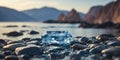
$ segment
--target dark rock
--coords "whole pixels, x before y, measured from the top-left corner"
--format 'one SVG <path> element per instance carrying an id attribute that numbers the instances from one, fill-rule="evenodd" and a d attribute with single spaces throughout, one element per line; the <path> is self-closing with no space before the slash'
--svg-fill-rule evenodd
<path id="1" fill-rule="evenodd" d="M 106 54 L 110 56 L 120 56 L 120 47 L 112 47 L 102 50 L 101 54 L 102 52 L 102 54 Z"/>
<path id="2" fill-rule="evenodd" d="M 0 59 L 4 59 L 4 57 L 5 55 L 1 53 L 0 54 Z"/>
<path id="3" fill-rule="evenodd" d="M 93 60 L 101 60 L 101 56 L 98 54 L 94 54 L 89 57 Z"/>
<path id="4" fill-rule="evenodd" d="M 89 52 L 93 54 L 97 54 L 102 52 L 101 51 L 107 48 L 106 46 L 102 45 L 101 46 L 97 46 L 94 48 L 92 48 Z"/>
<path id="5" fill-rule="evenodd" d="M 82 38 L 82 36 L 78 36 L 74 38 L 80 39 L 78 38 Z"/>
<path id="6" fill-rule="evenodd" d="M 10 44 L 3 46 L 4 49 L 15 50 L 16 48 L 25 46 L 25 44 L 21 43 L 13 43 L 15 44 Z"/>
<path id="7" fill-rule="evenodd" d="M 6 43 L 7 42 L 3 39 L 0 39 L 0 46 L 1 44 L 5 45 Z"/>
<path id="8" fill-rule="evenodd" d="M 8 28 L 13 27 L 19 27 L 16 25 L 9 25 L 4 27 Z"/>
<path id="9" fill-rule="evenodd" d="M 79 51 L 78 55 L 81 56 L 81 57 L 89 54 L 89 51 L 84 50 L 80 50 L 82 51 Z"/>
<path id="10" fill-rule="evenodd" d="M 86 48 L 88 46 L 79 44 L 75 44 L 71 46 L 73 49 L 74 50 L 81 50 Z"/>
<path id="11" fill-rule="evenodd" d="M 13 32 L 5 33 L 3 34 L 6 35 L 9 37 L 15 37 L 22 36 L 24 34 L 16 31 L 11 31 Z"/>
<path id="12" fill-rule="evenodd" d="M 39 45 L 40 44 L 39 41 L 29 41 L 31 42 L 26 42 L 26 44 L 32 44 Z"/>
<path id="13" fill-rule="evenodd" d="M 22 40 L 27 42 L 28 41 L 32 40 L 30 39 L 32 38 L 23 38 Z"/>
<path id="14" fill-rule="evenodd" d="M 39 47 L 35 45 L 27 45 L 29 46 L 20 47 L 16 48 L 15 53 L 18 55 L 26 54 L 31 56 L 35 55 L 39 55 L 43 54 L 43 50 L 44 51 L 42 47 Z"/>
<path id="15" fill-rule="evenodd" d="M 23 55 L 19 55 L 19 58 L 23 60 L 30 60 L 30 56 L 25 54 Z"/>
<path id="16" fill-rule="evenodd" d="M 5 56 L 5 60 L 19 60 L 19 58 L 18 57 L 13 55 L 8 55 L 10 56 Z"/>
<path id="17" fill-rule="evenodd" d="M 21 26 L 24 27 L 29 27 L 31 26 L 23 25 Z"/>
<path id="18" fill-rule="evenodd" d="M 103 34 L 101 35 L 100 35 L 96 37 L 98 41 L 99 40 L 104 41 L 108 40 L 112 38 L 113 38 L 115 37 L 111 34 Z"/>
<path id="19" fill-rule="evenodd" d="M 12 41 L 8 41 L 7 44 L 11 44 L 18 43 L 23 43 L 23 41 L 21 40 L 10 40 Z"/>
<path id="20" fill-rule="evenodd" d="M 52 59 L 63 59 L 65 57 L 64 53 L 52 53 L 50 54 L 51 58 Z"/>
<path id="21" fill-rule="evenodd" d="M 99 46 L 99 44 L 89 44 L 88 47 L 91 48 L 96 48 L 94 47 Z"/>
<path id="22" fill-rule="evenodd" d="M 81 57 L 76 54 L 71 54 L 70 56 L 70 60 L 81 60 Z"/>
<path id="23" fill-rule="evenodd" d="M 80 42 L 91 43 L 93 41 L 91 41 L 86 37 L 82 37 L 81 39 L 80 37 Z"/>
<path id="24" fill-rule="evenodd" d="M 61 52 L 65 50 L 65 48 L 60 47 L 58 48 L 53 48 L 48 50 L 47 53 L 54 53 Z"/>
<path id="25" fill-rule="evenodd" d="M 99 40 L 96 40 L 92 42 L 95 44 L 100 44 L 102 42 L 103 44 L 103 41 Z"/>
<path id="26" fill-rule="evenodd" d="M 112 46 L 120 46 L 120 41 L 111 41 L 107 43 L 107 45 Z"/>
<path id="27" fill-rule="evenodd" d="M 3 53 L 5 56 L 13 54 L 12 53 L 12 51 L 3 51 Z"/>
<path id="28" fill-rule="evenodd" d="M 34 35 L 35 34 L 39 34 L 39 32 L 33 30 L 29 32 L 29 34 Z"/>
<path id="29" fill-rule="evenodd" d="M 82 44 L 85 45 L 87 43 L 82 43 L 78 41 L 74 41 L 76 40 L 72 41 L 71 40 L 70 45 L 78 44 Z"/>

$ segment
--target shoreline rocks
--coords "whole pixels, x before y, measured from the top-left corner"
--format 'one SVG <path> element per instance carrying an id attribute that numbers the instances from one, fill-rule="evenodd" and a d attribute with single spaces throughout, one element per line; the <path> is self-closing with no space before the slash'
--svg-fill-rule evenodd
<path id="1" fill-rule="evenodd" d="M 118 59 L 118 56 L 120 56 L 120 40 L 118 39 L 119 35 L 118 37 L 110 34 L 100 34 L 102 35 L 91 37 L 84 37 L 80 36 L 78 37 L 74 37 L 74 40 L 70 42 L 68 43 L 70 44 L 64 45 L 66 44 L 62 45 L 53 43 L 49 44 L 45 44 L 41 42 L 42 40 L 42 38 L 23 38 L 22 40 L 10 41 L 12 40 L 7 41 L 4 39 L 0 39 L 0 45 L 2 45 L 2 47 L 0 49 L 0 59 L 6 59 L 4 60 L 12 59 L 12 60 L 14 59 L 19 60 L 17 59 L 22 60 L 30 60 L 32 58 L 44 59 L 51 60 L 57 60 L 55 59 L 61 60 L 65 60 L 67 56 L 67 58 L 71 59 L 69 60 L 96 60 L 94 59 L 98 60 L 113 59 Z"/>

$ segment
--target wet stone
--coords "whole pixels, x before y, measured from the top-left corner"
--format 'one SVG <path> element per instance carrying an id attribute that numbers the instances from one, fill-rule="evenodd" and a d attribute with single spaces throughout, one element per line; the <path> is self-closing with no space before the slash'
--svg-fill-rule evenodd
<path id="1" fill-rule="evenodd" d="M 101 51 L 107 48 L 107 46 L 103 45 L 99 46 L 95 46 L 97 47 L 91 49 L 89 52 L 93 54 L 97 54 L 102 52 Z"/>
<path id="2" fill-rule="evenodd" d="M 1 52 L 6 56 L 8 55 L 12 55 L 13 53 L 14 52 L 8 50 L 6 51 Z"/>
<path id="3" fill-rule="evenodd" d="M 17 56 L 13 55 L 8 55 L 10 56 L 5 56 L 5 60 L 19 60 L 19 58 Z"/>
<path id="4" fill-rule="evenodd" d="M 20 60 L 30 60 L 30 56 L 25 54 L 21 55 L 19 55 Z"/>
<path id="5" fill-rule="evenodd" d="M 32 38 L 23 38 L 22 40 L 27 42 L 28 41 L 32 40 L 30 39 Z"/>
<path id="6" fill-rule="evenodd" d="M 81 42 L 90 43 L 92 42 L 88 39 L 90 38 L 85 37 L 81 37 L 79 40 Z"/>
<path id="7" fill-rule="evenodd" d="M 91 48 L 96 48 L 94 47 L 99 46 L 99 44 L 89 44 L 88 47 Z"/>
<path id="8" fill-rule="evenodd" d="M 40 44 L 39 41 L 28 41 L 30 42 L 26 42 L 26 44 L 32 44 L 39 45 Z"/>
<path id="9" fill-rule="evenodd" d="M 94 55 L 90 55 L 90 58 L 93 60 L 101 60 L 101 56 L 97 54 L 92 54 Z"/>
<path id="10" fill-rule="evenodd" d="M 4 59 L 5 55 L 1 53 L 0 54 L 0 59 Z"/>
<path id="11" fill-rule="evenodd" d="M 80 56 L 84 56 L 89 54 L 89 51 L 85 50 L 80 50 L 82 51 L 79 51 L 78 55 Z"/>
<path id="12" fill-rule="evenodd" d="M 120 46 L 120 41 L 111 41 L 107 43 L 107 45 L 112 46 Z"/>
<path id="13" fill-rule="evenodd" d="M 39 32 L 33 30 L 29 32 L 29 34 L 34 35 L 35 34 L 39 34 Z"/>
<path id="14" fill-rule="evenodd" d="M 8 26 L 3 26 L 7 28 L 19 27 L 16 25 L 6 25 Z"/>
<path id="15" fill-rule="evenodd" d="M 74 41 L 76 40 L 72 41 L 71 40 L 70 45 L 78 44 L 82 44 L 78 41 Z"/>
<path id="16" fill-rule="evenodd" d="M 6 41 L 4 39 L 0 39 L 0 46 L 2 44 L 6 44 Z"/>
<path id="17" fill-rule="evenodd" d="M 39 47 L 35 45 L 27 45 L 29 46 L 19 47 L 15 49 L 15 53 L 18 55 L 26 54 L 32 56 L 36 55 L 40 55 L 43 54 L 43 50 L 44 51 L 42 47 Z"/>
<path id="18" fill-rule="evenodd" d="M 16 31 L 11 31 L 13 32 L 5 33 L 2 35 L 7 35 L 9 37 L 15 37 L 22 36 L 24 34 Z"/>
<path id="19" fill-rule="evenodd" d="M 112 38 L 113 38 L 115 37 L 111 34 L 103 34 L 96 37 L 97 40 L 105 41 L 108 40 Z"/>
<path id="20" fill-rule="evenodd" d="M 51 58 L 52 59 L 63 59 L 65 57 L 64 53 L 52 53 L 50 54 Z"/>
<path id="21" fill-rule="evenodd" d="M 71 54 L 70 56 L 70 60 L 81 60 L 81 57 L 76 54 Z"/>
<path id="22" fill-rule="evenodd" d="M 15 41 L 12 40 L 10 41 L 8 41 L 7 44 L 11 44 L 18 43 L 23 43 L 25 41 L 19 40 L 13 40 Z"/>
<path id="23" fill-rule="evenodd" d="M 79 44 L 75 44 L 71 46 L 73 50 L 81 50 L 86 48 L 88 46 Z"/>
<path id="24" fill-rule="evenodd" d="M 100 53 L 105 54 L 111 56 L 120 56 L 120 47 L 112 47 L 102 50 L 102 52 Z"/>
<path id="25" fill-rule="evenodd" d="M 26 46 L 25 44 L 21 43 L 15 43 L 13 44 L 9 44 L 2 47 L 5 49 L 14 50 L 19 47 Z"/>
<path id="26" fill-rule="evenodd" d="M 50 53 L 54 53 L 61 52 L 65 50 L 66 49 L 61 47 L 58 47 L 49 49 L 48 50 L 47 52 Z"/>

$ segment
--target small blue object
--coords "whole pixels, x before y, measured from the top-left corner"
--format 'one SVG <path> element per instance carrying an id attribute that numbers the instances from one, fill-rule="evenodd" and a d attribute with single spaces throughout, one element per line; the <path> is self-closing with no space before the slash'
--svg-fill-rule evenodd
<path id="1" fill-rule="evenodd" d="M 42 43 L 45 44 L 54 44 L 54 43 L 62 45 L 60 44 L 69 44 L 72 40 L 73 42 L 72 36 L 69 32 L 68 34 L 68 31 L 47 31 L 47 33 L 43 36 L 42 37 Z"/>

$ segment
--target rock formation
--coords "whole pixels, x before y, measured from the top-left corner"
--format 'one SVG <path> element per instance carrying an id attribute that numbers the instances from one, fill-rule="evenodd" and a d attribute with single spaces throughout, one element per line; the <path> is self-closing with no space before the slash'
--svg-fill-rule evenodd
<path id="1" fill-rule="evenodd" d="M 81 20 L 81 18 L 78 12 L 74 9 L 73 8 L 70 12 L 69 11 L 67 15 L 64 15 L 63 13 L 58 16 L 57 21 L 62 22 L 77 22 Z"/>
<path id="2" fill-rule="evenodd" d="M 120 23 L 120 0 L 115 1 L 117 2 L 112 2 L 103 7 L 99 8 L 100 7 L 96 7 L 97 9 L 97 11 L 96 12 L 93 10 L 96 10 L 95 8 L 91 10 L 93 11 L 90 10 L 87 15 L 86 15 L 84 20 L 86 21 L 90 21 L 93 23 L 100 23 L 98 24 L 104 23 L 110 21 L 114 23 Z M 95 15 L 91 13 L 95 12 Z M 93 21 L 91 21 L 91 20 L 92 20 Z"/>
<path id="3" fill-rule="evenodd" d="M 101 12 L 99 11 L 104 7 L 102 6 L 95 6 L 93 7 L 92 7 L 88 13 L 87 13 L 83 19 L 84 20 L 90 23 L 94 23 L 92 22 L 96 19 L 97 15 Z"/>

